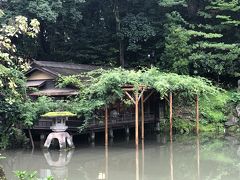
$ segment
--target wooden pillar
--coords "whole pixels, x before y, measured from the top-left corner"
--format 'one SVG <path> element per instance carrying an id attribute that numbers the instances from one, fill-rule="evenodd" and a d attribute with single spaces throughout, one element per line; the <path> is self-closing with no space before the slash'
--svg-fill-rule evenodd
<path id="1" fill-rule="evenodd" d="M 196 133 L 199 134 L 199 98 L 197 94 L 196 97 Z"/>
<path id="2" fill-rule="evenodd" d="M 138 127 L 139 115 L 138 117 L 139 113 L 138 115 L 139 111 L 138 107 L 139 109 L 138 104 L 138 90 L 135 94 L 135 143 L 138 147 Z"/>
<path id="3" fill-rule="evenodd" d="M 173 104 L 172 97 L 172 92 L 170 92 L 169 95 L 169 104 L 170 112 L 169 116 L 170 124 L 170 137 L 172 140 L 172 127 L 173 113 L 172 108 Z"/>
<path id="4" fill-rule="evenodd" d="M 141 113 L 142 111 L 141 116 L 142 120 L 141 121 L 142 129 L 141 127 L 142 133 L 141 132 L 142 136 L 142 139 L 144 139 L 144 94 L 142 94 L 141 101 Z"/>
<path id="5" fill-rule="evenodd" d="M 106 105 L 105 110 L 105 146 L 109 145 L 108 144 L 108 109 Z"/>

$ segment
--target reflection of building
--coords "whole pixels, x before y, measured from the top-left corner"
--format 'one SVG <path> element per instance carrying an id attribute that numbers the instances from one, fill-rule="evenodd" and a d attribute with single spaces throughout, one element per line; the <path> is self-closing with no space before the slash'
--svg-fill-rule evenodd
<path id="1" fill-rule="evenodd" d="M 54 154 L 51 154 L 50 151 L 44 151 L 44 156 L 48 164 L 51 168 L 50 170 L 46 169 L 42 169 L 40 172 L 40 174 L 41 178 L 45 178 L 50 175 L 51 175 L 57 180 L 67 179 L 68 177 L 68 168 L 67 166 L 71 159 L 74 152 L 74 150 L 69 150 L 71 151 L 59 151 L 58 155 L 55 151 L 54 150 Z M 54 157 L 52 156 L 56 156 L 57 154 L 58 156 L 59 157 Z"/>

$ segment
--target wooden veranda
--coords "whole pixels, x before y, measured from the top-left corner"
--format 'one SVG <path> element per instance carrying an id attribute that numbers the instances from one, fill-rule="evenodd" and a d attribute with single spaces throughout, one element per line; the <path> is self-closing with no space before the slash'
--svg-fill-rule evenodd
<path id="1" fill-rule="evenodd" d="M 121 87 L 124 92 L 126 96 L 135 106 L 135 143 L 137 147 L 139 143 L 139 106 L 140 104 L 141 118 L 141 138 L 143 141 L 144 137 L 144 119 L 145 121 L 144 112 L 144 104 L 148 99 L 154 92 L 154 89 L 151 88 L 143 85 L 139 86 L 137 90 L 133 85 L 128 85 Z M 169 92 L 169 97 L 164 98 L 168 99 L 169 105 L 169 119 L 170 125 L 169 130 L 170 134 L 170 138 L 172 141 L 172 137 L 173 117 L 173 92 Z M 109 117 L 109 113 L 108 106 L 106 106 L 105 109 L 105 123 L 104 121 L 105 127 L 105 144 L 107 147 L 108 143 L 108 132 L 109 126 L 108 128 Z M 199 134 L 199 98 L 197 94 L 195 100 L 196 121 L 196 133 Z M 148 92 L 147 96 L 145 98 L 145 92 Z"/>

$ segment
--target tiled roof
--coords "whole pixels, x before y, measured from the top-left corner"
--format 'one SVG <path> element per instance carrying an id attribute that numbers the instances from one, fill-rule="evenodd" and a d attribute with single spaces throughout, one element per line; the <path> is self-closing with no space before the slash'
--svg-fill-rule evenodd
<path id="1" fill-rule="evenodd" d="M 33 69 L 36 68 L 41 69 L 43 70 L 51 73 L 58 76 L 59 75 L 72 75 L 81 73 L 98 69 L 99 68 L 101 68 L 98 66 L 82 64 L 77 64 L 61 62 L 47 61 L 33 61 L 32 65 L 31 65 Z M 31 73 L 31 70 L 30 71 Z"/>
<path id="2" fill-rule="evenodd" d="M 78 91 L 74 89 L 66 88 L 58 89 L 60 88 L 54 88 L 50 89 L 47 89 L 35 92 L 30 94 L 30 96 L 62 96 L 73 95 L 77 95 L 78 93 Z"/>
<path id="3" fill-rule="evenodd" d="M 26 86 L 29 87 L 38 87 L 42 86 L 45 82 L 45 80 L 35 80 L 31 81 L 32 80 L 28 81 L 27 80 Z"/>

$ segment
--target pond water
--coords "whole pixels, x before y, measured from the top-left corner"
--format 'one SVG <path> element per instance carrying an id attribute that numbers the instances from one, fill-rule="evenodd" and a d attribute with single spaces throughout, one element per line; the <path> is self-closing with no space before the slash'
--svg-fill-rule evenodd
<path id="1" fill-rule="evenodd" d="M 55 179 L 64 180 L 95 180 L 99 179 L 120 180 L 154 180 L 156 179 L 165 180 L 235 180 L 240 179 L 240 147 L 239 138 L 225 135 L 220 136 L 208 135 L 197 137 L 189 135 L 174 136 L 171 144 L 168 137 L 161 135 L 155 135 L 148 138 L 136 148 L 134 144 L 134 140 L 124 140 L 119 141 L 115 140 L 106 149 L 102 143 L 96 145 L 90 144 L 81 145 L 73 150 L 67 151 L 62 151 L 52 150 L 48 151 L 36 150 L 32 151 L 22 150 L 15 150 L 0 152 L 7 158 L 0 161 L 1 166 L 4 168 L 7 179 L 11 180 L 15 179 L 13 171 L 20 170 L 37 171 L 40 179 L 43 179 L 51 174 Z"/>

